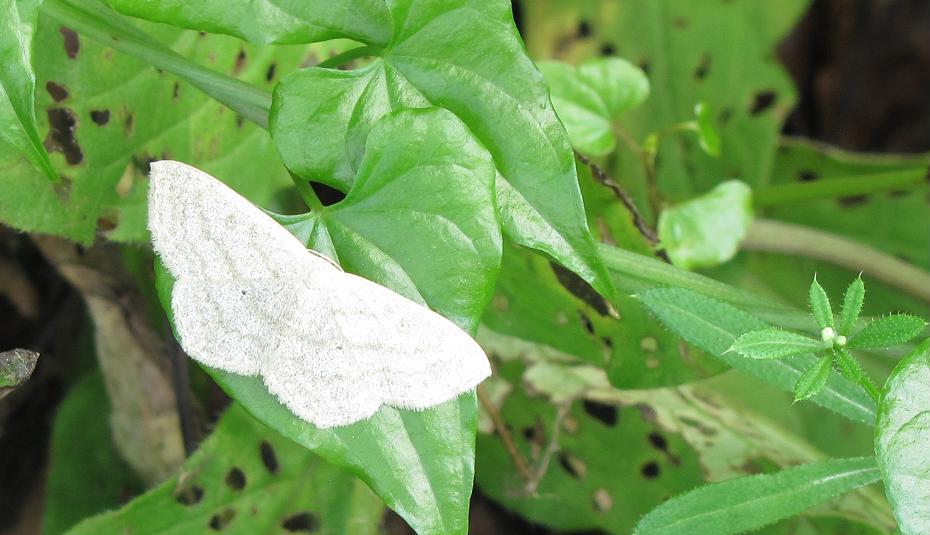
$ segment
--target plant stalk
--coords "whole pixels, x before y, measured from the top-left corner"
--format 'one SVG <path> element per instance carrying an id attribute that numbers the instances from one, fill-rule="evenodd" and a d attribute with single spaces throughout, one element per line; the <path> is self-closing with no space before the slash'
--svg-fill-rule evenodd
<path id="1" fill-rule="evenodd" d="M 758 206 L 770 206 L 800 201 L 870 194 L 880 192 L 911 190 L 924 184 L 926 179 L 926 167 L 832 179 L 779 184 L 763 188 L 754 192 L 754 203 Z"/>

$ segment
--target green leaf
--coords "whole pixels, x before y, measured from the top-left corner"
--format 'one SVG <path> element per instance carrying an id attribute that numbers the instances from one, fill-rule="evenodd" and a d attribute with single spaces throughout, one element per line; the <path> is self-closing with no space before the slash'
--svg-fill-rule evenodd
<path id="1" fill-rule="evenodd" d="M 794 394 L 795 401 L 800 401 L 805 400 L 818 393 L 824 388 L 833 368 L 833 354 L 828 354 L 823 356 L 800 377 L 795 387 Z"/>
<path id="2" fill-rule="evenodd" d="M 825 346 L 823 342 L 798 334 L 778 329 L 765 329 L 750 332 L 740 335 L 734 342 L 730 349 L 746 357 L 753 359 L 779 359 L 784 357 L 823 350 Z"/>
<path id="3" fill-rule="evenodd" d="M 227 178 L 227 183 L 250 200 L 266 206 L 284 190 L 294 189 L 267 132 L 173 76 L 77 33 L 42 10 L 35 36 L 35 62 L 38 87 L 57 86 L 68 93 L 59 102 L 44 88 L 36 94 L 40 131 L 49 131 L 51 158 L 63 179 L 56 185 L 45 179 L 6 144 L 0 146 L 0 222 L 25 231 L 53 234 L 88 244 L 99 235 L 118 241 L 142 241 L 147 239 L 146 220 L 147 171 L 149 161 L 168 157 L 195 165 L 213 175 Z M 300 47 L 278 48 L 249 46 L 225 36 L 207 36 L 134 20 L 130 24 L 141 29 L 185 58 L 269 89 L 280 75 L 296 68 L 308 53 Z M 270 69 L 274 77 L 266 80 Z"/>
<path id="4" fill-rule="evenodd" d="M 863 305 L 865 290 L 864 284 L 860 276 L 855 279 L 848 287 L 845 293 L 839 329 L 839 334 L 849 337 L 857 322 Z"/>
<path id="5" fill-rule="evenodd" d="M 100 373 L 94 372 L 75 384 L 57 409 L 52 431 L 48 477 L 46 485 L 43 530 L 43 535 L 59 535 L 83 519 L 118 506 L 129 497 L 140 493 L 144 487 L 141 480 L 120 456 L 114 444 L 110 420 L 110 403 Z"/>
<path id="6" fill-rule="evenodd" d="M 760 475 L 734 479 L 709 485 L 671 499 L 645 516 L 636 527 L 634 535 L 730 535 L 755 530 L 782 519 L 793 516 L 807 509 L 881 479 L 874 458 L 853 458 L 816 462 L 768 475 Z"/>
<path id="7" fill-rule="evenodd" d="M 735 255 L 752 222 L 752 190 L 741 181 L 724 181 L 706 194 L 663 211 L 659 217 L 658 231 L 660 242 L 675 265 L 687 269 L 714 266 L 729 260 Z"/>
<path id="8" fill-rule="evenodd" d="M 765 322 L 730 305 L 704 296 L 693 291 L 679 288 L 660 288 L 646 291 L 639 296 L 641 301 L 669 328 L 685 340 L 714 355 L 733 367 L 789 392 L 793 392 L 798 380 L 816 361 L 815 357 L 803 354 L 776 360 L 756 360 L 748 359 L 726 352 L 738 336 L 751 331 L 768 328 Z M 810 398 L 815 403 L 853 420 L 870 425 L 874 424 L 875 404 L 861 389 L 846 379 L 837 375 L 831 375 L 822 391 Z"/>
<path id="9" fill-rule="evenodd" d="M 538 64 L 549 86 L 553 105 L 567 131 L 573 146 L 584 153 L 596 156 L 607 154 L 615 148 L 616 142 L 612 124 L 622 112 L 639 105 L 649 96 L 649 82 L 642 70 L 625 60 L 618 58 L 596 58 L 584 62 L 577 67 L 555 61 L 542 62 Z"/>
<path id="10" fill-rule="evenodd" d="M 445 0 L 422 4 L 408 0 L 390 4 L 391 16 L 381 22 L 390 39 L 344 34 L 370 45 L 386 45 L 380 57 L 363 68 L 348 72 L 321 68 L 304 69 L 284 78 L 275 89 L 270 124 L 272 135 L 288 168 L 301 177 L 323 182 L 344 191 L 349 190 L 360 160 L 362 144 L 374 122 L 392 110 L 433 105 L 455 112 L 493 156 L 498 171 L 497 200 L 505 233 L 516 242 L 545 252 L 592 284 L 603 295 L 612 295 L 612 287 L 587 226 L 569 139 L 552 108 L 541 74 L 527 57 L 513 22 L 510 2 L 503 0 Z M 223 31 L 228 27 L 214 21 L 204 22 L 211 11 L 232 10 L 227 2 L 201 0 L 192 3 L 174 0 L 158 4 L 159 14 L 174 23 L 206 30 Z M 325 2 L 304 3 L 300 14 L 326 17 Z M 173 15 L 181 4 L 208 14 L 189 17 Z M 341 3 L 347 11 L 364 10 L 364 2 Z M 338 32 L 343 22 L 335 18 L 322 21 Z M 126 1 L 120 7 L 143 3 Z"/>
<path id="11" fill-rule="evenodd" d="M 501 256 L 501 238 L 493 201 L 494 168 L 490 157 L 454 114 L 440 109 L 398 111 L 382 119 L 370 132 L 358 176 L 346 199 L 314 215 L 278 216 L 297 237 L 315 249 L 330 250 L 346 269 L 381 283 L 414 300 L 424 302 L 467 329 L 473 329 L 492 291 Z M 477 415 L 476 397 L 472 393 L 420 412 L 384 406 L 371 418 L 348 426 L 322 430 L 297 418 L 266 390 L 259 377 L 247 377 L 207 368 L 215 380 L 234 398 L 262 422 L 328 460 L 358 475 L 420 534 L 466 534 L 474 468 L 474 438 Z M 164 309 L 170 313 L 170 274 L 159 271 L 159 292 Z"/>
<path id="12" fill-rule="evenodd" d="M 705 102 L 701 100 L 695 107 L 694 111 L 697 127 L 698 140 L 702 150 L 708 154 L 715 157 L 719 157 L 721 152 L 721 143 L 719 135 L 714 125 L 714 118 L 713 113 L 709 105 Z"/>
<path id="13" fill-rule="evenodd" d="M 809 294 L 809 305 L 812 313 L 818 325 L 821 329 L 834 328 L 834 320 L 830 302 L 826 292 L 817 280 L 815 276 L 811 284 Z"/>
<path id="14" fill-rule="evenodd" d="M 40 138 L 34 106 L 35 76 L 31 62 L 34 32 L 37 21 L 38 10 L 42 0 L 5 0 L 0 7 L 0 60 L 3 66 L 0 70 L 0 137 L 14 147 L 53 182 L 59 181 Z"/>
<path id="15" fill-rule="evenodd" d="M 926 329 L 927 322 L 922 318 L 906 314 L 895 314 L 876 319 L 872 321 L 850 339 L 847 346 L 850 349 L 869 349 L 891 347 L 904 344 L 918 336 Z"/>
<path id="16" fill-rule="evenodd" d="M 181 473 L 117 510 L 88 519 L 69 531 L 69 535 L 91 535 L 131 533 L 138 535 L 162 535 L 221 532 L 228 535 L 319 530 L 324 533 L 378 534 L 384 506 L 363 485 L 341 469 L 330 465 L 253 419 L 237 404 L 233 404 L 217 423 L 213 432 L 182 468 Z"/>
<path id="17" fill-rule="evenodd" d="M 886 494 L 891 503 L 902 535 L 924 535 L 930 531 L 930 456 L 930 396 L 930 339 L 920 344 L 916 349 L 900 362 L 887 381 L 880 403 L 875 434 L 875 448 L 884 481 Z"/>

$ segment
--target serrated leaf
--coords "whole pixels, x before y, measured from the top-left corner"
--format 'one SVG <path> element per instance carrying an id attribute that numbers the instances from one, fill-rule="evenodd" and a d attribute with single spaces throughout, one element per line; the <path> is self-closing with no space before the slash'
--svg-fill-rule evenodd
<path id="1" fill-rule="evenodd" d="M 820 329 L 824 329 L 828 327 L 834 328 L 834 320 L 831 305 L 828 297 L 822 286 L 820 285 L 815 276 L 811 284 L 809 292 L 809 305 L 812 313 Z"/>
<path id="2" fill-rule="evenodd" d="M 833 368 L 833 354 L 828 354 L 823 356 L 800 377 L 794 389 L 794 395 L 795 401 L 801 401 L 807 399 L 821 391 L 825 385 Z"/>
<path id="3" fill-rule="evenodd" d="M 765 322 L 728 304 L 704 296 L 696 292 L 680 288 L 660 288 L 642 292 L 640 299 L 665 325 L 685 340 L 716 356 L 732 367 L 740 370 L 789 392 L 793 391 L 802 374 L 816 362 L 815 356 L 805 354 L 774 360 L 756 360 L 748 359 L 726 352 L 738 336 L 751 331 L 764 329 L 769 327 Z M 853 420 L 872 426 L 875 416 L 875 403 L 861 389 L 843 377 L 832 374 L 823 390 L 810 398 L 815 403 Z"/>
<path id="4" fill-rule="evenodd" d="M 376 281 L 416 301 L 425 302 L 466 329 L 473 329 L 490 296 L 500 261 L 501 239 L 494 204 L 494 168 L 490 156 L 457 118 L 446 110 L 432 109 L 399 111 L 383 118 L 371 131 L 359 173 L 346 199 L 317 213 L 279 218 L 293 234 L 313 248 L 329 249 L 346 269 Z M 420 534 L 465 534 L 468 523 L 468 508 L 474 472 L 474 438 L 477 416 L 476 397 L 471 393 L 421 412 L 383 406 L 372 418 L 347 426 L 322 430 L 297 418 L 268 391 L 259 377 L 247 377 L 207 368 L 216 381 L 257 419 L 328 460 L 355 473 Z M 166 312 L 170 311 L 170 274 L 159 270 L 159 294 Z"/>
<path id="5" fill-rule="evenodd" d="M 839 334 L 849 337 L 857 322 L 864 302 L 865 288 L 861 277 L 857 277 L 848 287 L 844 295 L 844 299 L 839 330 Z"/>
<path id="6" fill-rule="evenodd" d="M 906 314 L 896 314 L 879 318 L 872 321 L 850 339 L 847 345 L 848 349 L 868 349 L 890 347 L 905 344 L 921 334 L 927 326 L 927 322 L 921 318 Z"/>
<path id="7" fill-rule="evenodd" d="M 139 535 L 162 535 L 221 532 L 228 535 L 253 535 L 257 533 L 311 531 L 373 535 L 378 534 L 384 507 L 369 490 L 343 470 L 328 464 L 254 419 L 235 402 L 220 419 L 213 432 L 185 464 L 181 473 L 118 509 L 83 521 L 67 533 L 71 535 L 92 535 L 132 533 Z"/>
<path id="8" fill-rule="evenodd" d="M 634 531 L 634 535 L 731 535 L 754 530 L 788 517 L 880 479 L 880 475 L 874 458 L 853 458 L 816 462 L 768 475 L 760 475 L 734 479 L 709 485 L 671 499 L 658 507 L 644 517 Z"/>
<path id="9" fill-rule="evenodd" d="M 815 352 L 824 349 L 823 342 L 798 334 L 778 329 L 765 329 L 750 332 L 740 335 L 733 343 L 731 349 L 743 356 L 753 359 L 778 359 L 799 354 Z"/>
<path id="10" fill-rule="evenodd" d="M 538 64 L 549 86 L 553 105 L 567 131 L 573 146 L 584 153 L 596 156 L 610 153 L 617 146 L 612 124 L 622 112 L 639 105 L 647 98 L 649 91 L 649 82 L 642 70 L 622 58 L 597 58 L 583 62 L 577 68 L 562 62 L 546 61 Z"/>
<path id="11" fill-rule="evenodd" d="M 742 182 L 733 180 L 721 183 L 708 193 L 665 210 L 660 215 L 658 227 L 659 240 L 675 265 L 686 269 L 714 266 L 729 260 L 735 255 L 752 222 L 753 215 L 752 202 L 752 190 Z"/>
<path id="12" fill-rule="evenodd" d="M 697 126 L 697 132 L 700 147 L 709 155 L 716 157 L 720 156 L 721 148 L 721 144 L 720 137 L 714 124 L 714 116 L 709 104 L 702 101 L 695 105 L 694 113 Z"/>
<path id="13" fill-rule="evenodd" d="M 927 446 L 930 442 L 930 339 L 922 343 L 898 364 L 887 382 L 880 401 L 875 436 L 875 448 L 884 481 L 886 494 L 891 504 L 902 535 L 924 535 L 930 531 L 930 450 Z"/>
<path id="14" fill-rule="evenodd" d="M 60 179 L 53 169 L 48 155 L 40 137 L 34 108 L 35 76 L 31 62 L 33 39 L 38 13 L 42 0 L 5 0 L 0 6 L 0 61 L 3 67 L 0 71 L 0 137 L 15 148 L 54 183 Z"/>

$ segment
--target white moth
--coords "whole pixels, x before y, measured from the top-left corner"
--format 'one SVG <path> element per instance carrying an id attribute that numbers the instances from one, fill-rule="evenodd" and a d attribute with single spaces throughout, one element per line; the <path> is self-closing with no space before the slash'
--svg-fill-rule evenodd
<path id="1" fill-rule="evenodd" d="M 155 250 L 175 280 L 171 301 L 175 324 L 182 348 L 193 358 L 206 365 L 241 375 L 260 375 L 269 391 L 298 417 L 322 428 L 346 425 L 372 416 L 382 404 L 417 410 L 440 404 L 472 389 L 491 373 L 487 357 L 473 339 L 449 320 L 391 290 L 341 270 L 324 257 L 307 250 L 299 240 L 258 208 L 210 175 L 177 161 L 160 161 L 152 164 L 148 204 L 150 229 Z"/>

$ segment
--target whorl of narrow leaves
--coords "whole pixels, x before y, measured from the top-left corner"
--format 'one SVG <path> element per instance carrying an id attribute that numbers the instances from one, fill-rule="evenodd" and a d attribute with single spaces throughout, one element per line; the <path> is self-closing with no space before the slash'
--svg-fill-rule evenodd
<path id="1" fill-rule="evenodd" d="M 794 394 L 795 401 L 801 401 L 807 399 L 816 394 L 825 386 L 833 367 L 833 354 L 828 354 L 823 356 L 800 377 L 795 387 Z"/>
<path id="2" fill-rule="evenodd" d="M 841 318 L 841 322 L 839 328 L 839 333 L 847 336 L 852 332 L 859 317 L 864 300 L 865 289 L 861 276 L 850 284 L 845 292 Z"/>
<path id="3" fill-rule="evenodd" d="M 668 500 L 645 516 L 636 527 L 633 535 L 732 535 L 757 529 L 789 517 L 860 487 L 877 481 L 880 477 L 874 458 L 852 458 L 823 461 L 804 465 L 773 474 L 744 477 L 705 486 Z"/>
<path id="4" fill-rule="evenodd" d="M 732 345 L 731 350 L 735 351 L 745 357 L 756 359 L 776 359 L 799 354 L 814 352 L 824 349 L 824 343 L 808 337 L 778 329 L 763 329 L 765 330 L 754 331 L 741 335 Z"/>
<path id="5" fill-rule="evenodd" d="M 810 287 L 809 298 L 809 304 L 813 315 L 818 325 L 822 329 L 834 327 L 834 320 L 831 305 L 828 297 L 825 291 L 815 277 Z"/>
<path id="6" fill-rule="evenodd" d="M 849 349 L 867 349 L 897 346 L 908 342 L 921 334 L 928 324 L 921 318 L 905 314 L 897 314 L 876 319 L 867 325 L 848 342 Z"/>

